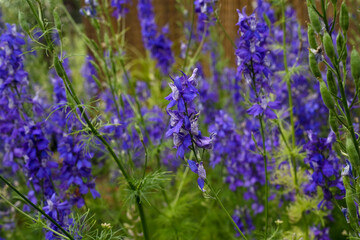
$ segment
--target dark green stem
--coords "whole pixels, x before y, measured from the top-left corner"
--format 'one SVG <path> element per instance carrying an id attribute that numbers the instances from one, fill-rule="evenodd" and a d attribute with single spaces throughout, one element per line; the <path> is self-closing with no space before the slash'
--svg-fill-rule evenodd
<path id="1" fill-rule="evenodd" d="M 140 217 L 143 230 L 144 235 L 144 239 L 147 240 L 149 240 L 150 239 L 148 230 L 146 222 L 146 219 L 144 211 L 143 206 L 141 203 L 140 197 L 138 196 L 136 196 L 136 202 L 139 212 Z"/>

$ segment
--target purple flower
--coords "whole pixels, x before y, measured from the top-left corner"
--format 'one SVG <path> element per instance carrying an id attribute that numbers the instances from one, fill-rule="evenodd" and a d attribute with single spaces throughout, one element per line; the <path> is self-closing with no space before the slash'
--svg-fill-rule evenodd
<path id="1" fill-rule="evenodd" d="M 48 147 L 49 143 L 42 130 L 41 123 L 35 124 L 31 122 L 24 126 L 22 131 L 23 137 L 25 141 L 23 148 L 25 163 L 24 168 L 26 176 L 28 180 L 28 186 L 33 188 L 36 193 L 40 193 L 46 197 L 50 197 L 55 191 L 53 183 L 53 174 L 52 169 L 56 169 L 58 166 L 57 162 L 52 161 L 50 156 Z"/>
<path id="2" fill-rule="evenodd" d="M 59 178 L 61 182 L 59 188 L 62 190 L 63 194 L 70 198 L 71 205 L 76 205 L 79 209 L 84 205 L 84 201 L 83 196 L 87 194 L 90 190 L 94 198 L 100 197 L 100 194 L 96 191 L 95 186 L 94 179 L 91 172 L 91 161 L 90 163 L 91 156 L 89 153 L 85 153 L 85 150 L 81 144 L 81 136 L 77 135 L 68 135 L 64 134 L 59 145 L 58 151 L 60 155 L 60 159 L 62 160 L 62 165 L 60 171 Z"/>
<path id="3" fill-rule="evenodd" d="M 305 185 L 304 192 L 309 195 L 311 195 L 317 191 L 317 185 L 322 189 L 324 195 L 324 199 L 319 203 L 319 209 L 324 203 L 327 208 L 331 209 L 333 208 L 332 201 L 333 197 L 338 198 L 343 198 L 345 191 L 343 184 L 341 180 L 340 165 L 339 159 L 337 158 L 335 153 L 332 149 L 332 144 L 335 140 L 335 134 L 331 131 L 327 138 L 318 138 L 318 136 L 311 131 L 308 131 L 309 142 L 304 145 L 304 149 L 308 155 L 304 160 L 305 163 L 309 165 L 312 170 L 311 178 L 308 184 Z M 350 171 L 350 165 L 348 170 L 348 174 Z"/>
<path id="4" fill-rule="evenodd" d="M 166 133 L 166 137 L 173 136 L 174 145 L 177 150 L 177 156 L 183 158 L 185 153 L 188 151 L 193 142 L 197 147 L 205 149 L 212 149 L 213 136 L 208 137 L 202 136 L 201 132 L 198 128 L 198 118 L 199 114 L 196 110 L 194 101 L 199 93 L 196 87 L 197 83 L 196 75 L 197 69 L 194 69 L 193 73 L 189 78 L 184 72 L 183 75 L 172 78 L 173 82 L 168 84 L 173 92 L 164 99 L 170 101 L 167 107 L 167 112 L 170 117 L 170 125 L 169 129 Z M 172 110 L 172 108 L 176 106 L 177 106 L 177 110 Z"/>
<path id="5" fill-rule="evenodd" d="M 188 164 L 190 169 L 195 173 L 198 174 L 198 179 L 197 181 L 200 188 L 203 192 L 205 192 L 204 187 L 206 176 L 206 172 L 203 165 L 203 162 L 198 163 L 194 161 L 190 160 L 188 160 Z"/>
<path id="6" fill-rule="evenodd" d="M 138 15 L 140 22 L 143 41 L 146 49 L 150 51 L 151 57 L 157 60 L 157 65 L 161 70 L 163 74 L 169 74 L 170 69 L 174 62 L 174 58 L 171 49 L 172 42 L 164 36 L 168 33 L 168 28 L 167 26 L 163 28 L 161 34 L 158 30 L 158 27 L 155 22 L 154 12 L 151 0 L 139 0 L 138 5 Z"/>
<path id="7" fill-rule="evenodd" d="M 51 197 L 46 200 L 46 204 L 43 208 L 46 214 L 47 214 L 55 220 L 59 225 L 65 229 L 67 229 L 70 224 L 71 224 L 72 220 L 67 216 L 69 216 L 71 212 L 71 208 L 70 204 L 66 201 L 60 202 L 60 200 L 56 197 L 55 192 Z M 45 236 L 47 240 L 55 240 L 60 238 L 55 233 L 51 231 L 47 231 Z M 50 228 L 56 231 L 61 232 L 61 230 L 54 224 L 49 222 Z"/>
<path id="8" fill-rule="evenodd" d="M 277 117 L 273 110 L 274 109 L 280 109 L 280 102 L 276 102 L 270 101 L 268 102 L 265 96 L 263 96 L 260 101 L 260 104 L 255 104 L 247 110 L 247 113 L 256 117 L 260 115 L 263 116 L 265 115 L 267 118 L 272 119 L 276 119 Z"/>
<path id="9" fill-rule="evenodd" d="M 111 0 L 111 6 L 114 8 L 113 15 L 116 19 L 120 19 L 122 17 L 126 17 L 124 16 L 128 13 L 129 9 L 124 6 L 132 1 L 130 0 Z"/>
<path id="10" fill-rule="evenodd" d="M 214 12 L 216 0 L 194 0 L 194 4 L 195 10 L 198 16 L 197 22 L 197 26 L 198 40 L 201 41 L 201 39 L 200 39 L 205 32 L 205 36 L 209 34 L 208 27 L 214 24 L 216 20 L 216 18 L 212 16 Z"/>

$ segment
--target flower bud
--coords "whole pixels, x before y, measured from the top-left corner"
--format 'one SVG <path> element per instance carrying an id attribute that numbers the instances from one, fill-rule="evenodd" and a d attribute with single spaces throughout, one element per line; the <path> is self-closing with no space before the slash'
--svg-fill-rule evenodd
<path id="1" fill-rule="evenodd" d="M 329 124 L 331 128 L 336 135 L 337 137 L 338 135 L 338 122 L 334 110 L 330 110 L 329 113 Z"/>
<path id="2" fill-rule="evenodd" d="M 321 78 L 319 79 L 320 83 L 320 91 L 323 101 L 328 109 L 331 110 L 333 110 L 335 107 L 333 99 L 324 81 Z"/>
<path id="3" fill-rule="evenodd" d="M 356 88 L 359 88 L 360 82 L 360 56 L 356 49 L 354 47 L 351 53 L 351 58 L 350 63 L 351 69 L 351 73 L 355 82 Z"/>
<path id="4" fill-rule="evenodd" d="M 309 6 L 308 9 L 309 18 L 311 23 L 313 27 L 317 33 L 320 33 L 322 28 L 321 25 L 320 20 L 318 15 L 312 7 L 313 6 Z"/>
<path id="5" fill-rule="evenodd" d="M 315 49 L 317 48 L 317 44 L 314 30 L 312 26 L 313 25 L 308 25 L 308 36 L 309 44 L 310 48 Z"/>
<path id="6" fill-rule="evenodd" d="M 347 7 L 344 1 L 341 6 L 340 14 L 340 18 L 339 19 L 341 29 L 346 33 L 349 27 L 349 15 Z"/>
<path id="7" fill-rule="evenodd" d="M 323 38 L 323 42 L 326 53 L 332 62 L 335 63 L 336 59 L 336 55 L 333 43 L 331 38 L 329 34 L 327 33 L 325 33 Z"/>
<path id="8" fill-rule="evenodd" d="M 313 74 L 316 78 L 321 78 L 321 73 L 319 69 L 318 64 L 317 62 L 314 54 L 310 52 L 309 55 L 309 63 L 310 69 Z"/>
<path id="9" fill-rule="evenodd" d="M 338 91 L 338 89 L 333 75 L 331 71 L 329 69 L 327 72 L 327 83 L 330 91 L 333 95 L 337 95 Z"/>
<path id="10" fill-rule="evenodd" d="M 343 37 L 341 33 L 339 32 L 336 39 L 337 47 L 337 51 L 340 58 L 340 54 L 341 56 L 341 60 L 344 62 L 346 62 L 347 56 L 347 51 L 346 44 Z"/>
<path id="11" fill-rule="evenodd" d="M 352 139 L 351 136 L 347 136 L 346 141 L 346 148 L 348 156 L 349 159 L 351 164 L 354 166 L 359 166 L 359 156 L 357 152 L 355 144 L 354 144 Z"/>
<path id="12" fill-rule="evenodd" d="M 56 71 L 56 72 L 60 78 L 64 78 L 64 72 L 62 66 L 61 66 L 59 58 L 55 55 L 54 56 L 54 62 L 53 60 L 54 67 Z"/>
<path id="13" fill-rule="evenodd" d="M 348 212 L 351 224 L 357 226 L 358 219 L 357 212 L 357 208 L 355 204 L 355 200 L 352 188 L 350 185 L 348 176 L 344 177 L 343 178 L 343 182 L 346 190 L 346 194 L 345 198 Z"/>

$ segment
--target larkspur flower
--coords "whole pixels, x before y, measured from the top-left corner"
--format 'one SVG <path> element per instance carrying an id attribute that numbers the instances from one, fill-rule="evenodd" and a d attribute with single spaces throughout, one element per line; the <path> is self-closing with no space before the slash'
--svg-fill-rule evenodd
<path id="1" fill-rule="evenodd" d="M 197 28 L 198 40 L 201 41 L 201 38 L 204 33 L 206 37 L 209 33 L 209 32 L 208 28 L 215 23 L 216 19 L 213 15 L 215 10 L 215 8 L 216 0 L 194 0 L 194 3 L 195 11 L 197 14 Z"/>
<path id="2" fill-rule="evenodd" d="M 255 104 L 247 110 L 247 113 L 256 117 L 260 115 L 263 116 L 265 116 L 270 119 L 276 119 L 277 117 L 273 110 L 274 109 L 278 109 L 281 107 L 279 102 L 269 101 L 268 102 L 265 96 L 263 96 L 262 96 L 260 101 L 259 99 L 260 104 Z"/>
<path id="3" fill-rule="evenodd" d="M 128 4 L 132 1 L 130 0 L 111 0 L 111 6 L 114 8 L 113 15 L 116 19 L 120 19 L 121 17 L 125 17 L 129 10 L 126 6 L 126 4 Z"/>
<path id="4" fill-rule="evenodd" d="M 200 189 L 204 192 L 205 192 L 204 188 L 206 177 L 206 173 L 205 169 L 203 165 L 203 162 L 198 163 L 194 161 L 190 160 L 188 160 L 188 165 L 191 171 L 192 171 L 197 174 L 198 174 L 198 179 L 197 181 Z"/>
<path id="5" fill-rule="evenodd" d="M 178 76 L 173 79 L 173 83 L 169 83 L 170 88 L 172 89 L 172 93 L 165 98 L 166 100 L 170 101 L 167 107 L 167 111 L 170 116 L 170 127 L 166 134 L 167 137 L 172 136 L 174 144 L 177 149 L 177 156 L 183 158 L 185 153 L 188 151 L 193 142 L 198 148 L 211 149 L 212 147 L 212 137 L 203 137 L 198 127 L 198 116 L 199 114 L 196 110 L 194 101 L 199 93 L 196 87 L 198 85 L 196 75 L 197 69 L 194 69 L 193 73 L 189 78 L 184 72 L 182 76 Z M 173 106 L 177 106 L 177 110 L 172 110 Z"/>
<path id="6" fill-rule="evenodd" d="M 151 57 L 157 60 L 157 65 L 161 70 L 165 74 L 169 74 L 170 69 L 174 62 L 174 58 L 171 49 L 171 43 L 169 39 L 167 39 L 165 35 L 168 33 L 168 26 L 163 27 L 162 31 L 158 33 L 158 27 L 155 22 L 154 12 L 151 0 L 139 0 L 138 5 L 138 16 L 140 21 L 141 29 L 142 36 L 145 48 L 150 51 Z"/>
<path id="7" fill-rule="evenodd" d="M 332 144 L 335 140 L 335 134 L 331 131 L 327 138 L 320 138 L 315 134 L 311 131 L 308 131 L 309 142 L 304 145 L 304 149 L 308 155 L 304 160 L 305 163 L 309 165 L 312 170 L 311 178 L 309 183 L 305 186 L 304 191 L 306 194 L 311 195 L 316 192 L 318 185 L 322 190 L 324 195 L 324 199 L 319 203 L 319 208 L 324 205 L 329 209 L 333 209 L 332 200 L 334 198 L 342 198 L 345 192 L 345 189 L 341 180 L 340 167 L 339 160 L 332 149 Z"/>
<path id="8" fill-rule="evenodd" d="M 329 228 L 328 227 L 314 226 L 315 227 L 311 227 L 311 229 L 314 235 L 314 240 L 330 240 L 329 232 Z"/>
<path id="9" fill-rule="evenodd" d="M 68 196 L 70 205 L 75 205 L 80 209 L 85 203 L 83 197 L 85 195 L 90 191 L 94 199 L 101 196 L 100 195 L 95 188 L 94 179 L 91 172 L 91 155 L 85 152 L 84 146 L 80 144 L 81 136 L 77 135 L 78 136 L 68 135 L 64 134 L 58 148 L 59 156 L 62 161 L 62 165 L 60 171 L 59 178 L 61 182 L 59 186 L 63 194 Z"/>
<path id="10" fill-rule="evenodd" d="M 43 124 L 40 122 L 35 124 L 31 122 L 24 126 L 22 131 L 23 137 L 25 141 L 23 148 L 25 163 L 24 168 L 25 172 L 28 182 L 28 186 L 32 188 L 36 193 L 39 193 L 46 197 L 51 197 L 55 191 L 53 181 L 53 174 L 52 169 L 56 169 L 58 166 L 58 164 L 52 160 L 48 149 L 49 143 L 48 139 L 45 136 L 42 127 Z"/>
<path id="11" fill-rule="evenodd" d="M 69 216 L 71 212 L 71 205 L 66 201 L 60 202 L 59 198 L 57 198 L 55 193 L 54 193 L 46 200 L 46 204 L 43 208 L 46 214 L 47 214 L 55 220 L 59 225 L 65 229 L 67 229 L 69 225 L 70 225 L 72 221 L 69 217 Z M 59 235 L 58 237 L 54 232 L 47 230 L 45 236 L 47 240 L 54 240 L 59 239 Z M 56 231 L 61 232 L 61 231 L 55 224 L 48 222 L 50 228 Z"/>

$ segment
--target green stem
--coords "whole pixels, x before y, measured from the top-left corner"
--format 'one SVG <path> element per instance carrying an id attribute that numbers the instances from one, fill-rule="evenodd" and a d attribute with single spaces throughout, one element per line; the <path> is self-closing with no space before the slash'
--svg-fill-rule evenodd
<path id="1" fill-rule="evenodd" d="M 259 117 L 260 125 L 260 130 L 262 138 L 263 148 L 263 155 L 265 174 L 265 194 L 264 198 L 265 204 L 265 239 L 267 239 L 268 227 L 268 199 L 269 195 L 268 182 L 267 160 L 267 153 L 265 143 L 265 138 L 264 125 L 262 116 Z"/>
<path id="2" fill-rule="evenodd" d="M 40 208 L 29 200 L 27 197 L 17 190 L 15 186 L 14 186 L 1 175 L 0 174 L 0 179 L 22 198 L 23 200 L 34 208 L 50 221 L 59 228 L 60 231 L 64 233 L 69 239 L 74 240 L 75 240 L 70 234 L 51 217 L 47 214 Z"/>
<path id="3" fill-rule="evenodd" d="M 146 219 L 144 211 L 143 206 L 141 203 L 140 197 L 138 196 L 136 196 L 136 202 L 139 212 L 142 226 L 144 235 L 144 239 L 147 240 L 149 240 L 150 239 L 148 230 L 146 222 Z"/>
<path id="4" fill-rule="evenodd" d="M 245 240 L 247 240 L 247 239 L 243 233 L 237 225 L 233 218 L 232 218 L 230 214 L 224 206 L 222 202 L 219 198 L 217 192 L 215 192 L 211 185 L 208 182 L 206 178 L 205 181 L 205 182 L 210 189 L 213 193 L 217 201 L 223 210 L 226 214 L 229 219 L 230 219 L 234 226 L 240 234 Z"/>
<path id="5" fill-rule="evenodd" d="M 283 59 L 285 71 L 285 75 L 287 76 L 287 86 L 289 106 L 290 116 L 291 133 L 292 141 L 292 150 L 296 148 L 295 129 L 294 117 L 293 108 L 293 100 L 292 95 L 291 84 L 288 67 L 287 56 L 286 34 L 286 22 L 285 5 L 285 1 L 283 0 L 282 3 L 282 17 L 283 39 Z M 294 174 L 294 181 L 296 189 L 298 189 L 298 182 L 296 172 L 297 163 L 295 158 L 291 150 L 291 156 L 290 156 L 293 168 Z"/>

